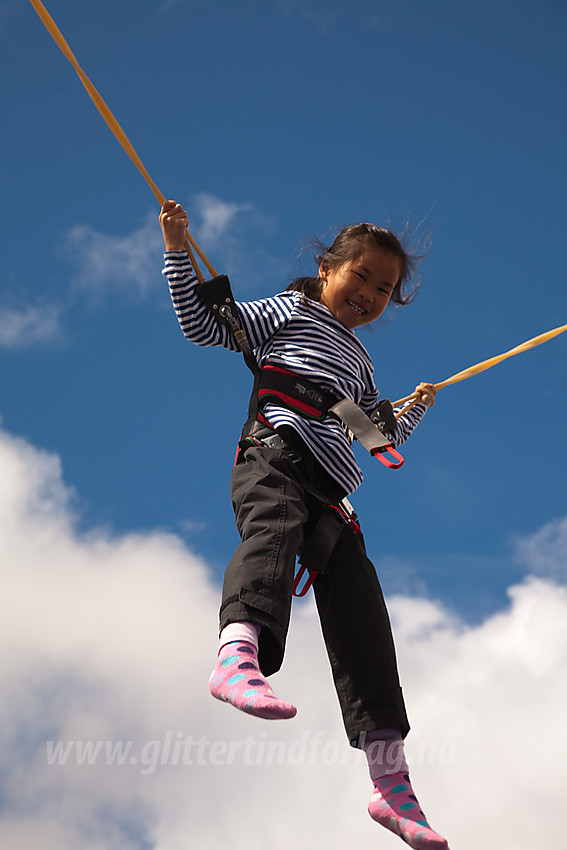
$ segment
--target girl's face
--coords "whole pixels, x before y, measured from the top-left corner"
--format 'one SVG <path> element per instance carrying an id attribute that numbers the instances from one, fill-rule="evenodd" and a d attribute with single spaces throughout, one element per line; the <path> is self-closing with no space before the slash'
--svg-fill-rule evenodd
<path id="1" fill-rule="evenodd" d="M 318 274 L 324 282 L 320 300 L 330 311 L 336 319 L 350 330 L 376 320 L 386 308 L 400 275 L 400 263 L 395 255 L 376 246 L 367 246 L 358 257 L 332 270 L 322 262 Z"/>

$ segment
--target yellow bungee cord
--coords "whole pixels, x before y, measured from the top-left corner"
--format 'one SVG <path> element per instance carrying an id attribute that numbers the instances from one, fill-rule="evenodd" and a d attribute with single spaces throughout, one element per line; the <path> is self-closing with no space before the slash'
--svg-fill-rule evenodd
<path id="1" fill-rule="evenodd" d="M 148 184 L 160 205 L 164 203 L 165 197 L 154 182 L 116 119 L 104 100 L 80 66 L 66 41 L 45 7 L 39 0 L 29 0 L 48 31 L 76 72 L 90 97 L 111 131 Z M 488 359 L 457 373 L 444 381 L 434 385 L 437 390 L 470 377 L 490 368 L 507 358 L 528 350 L 549 340 L 567 330 L 567 324 L 535 337 L 502 354 Z M 218 276 L 216 271 L 187 229 L 185 245 L 199 281 L 204 283 L 204 277 L 198 266 L 192 248 L 198 255 L 213 278 Z M 406 405 L 403 411 L 397 412 L 397 417 L 419 402 L 419 396 L 414 393 L 394 402 L 394 406 Z"/>
<path id="2" fill-rule="evenodd" d="M 161 206 L 166 199 L 152 179 L 120 125 L 100 94 L 80 66 L 65 39 L 45 7 L 39 0 L 30 0 L 31 4 L 57 45 L 73 67 L 90 97 L 111 131 L 148 184 Z M 192 250 L 193 248 L 205 265 L 212 277 L 216 277 L 217 273 L 187 229 L 186 234 L 185 245 L 199 281 L 204 283 L 204 277 L 199 268 Z"/>
<path id="3" fill-rule="evenodd" d="M 441 382 L 433 385 L 436 391 L 450 385 L 466 379 L 486 370 L 508 358 L 526 351 L 541 344 L 566 331 L 567 331 L 567 324 L 539 335 L 511 349 L 506 352 L 483 361 L 475 365 L 461 371 Z M 392 403 L 395 406 L 406 405 L 405 409 L 395 414 L 398 417 L 419 402 L 419 395 L 414 393 Z"/>

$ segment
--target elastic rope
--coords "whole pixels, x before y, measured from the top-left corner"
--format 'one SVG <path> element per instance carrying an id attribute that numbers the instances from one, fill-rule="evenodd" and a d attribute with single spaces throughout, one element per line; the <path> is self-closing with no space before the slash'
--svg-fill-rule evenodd
<path id="1" fill-rule="evenodd" d="M 161 206 L 166 199 L 149 174 L 120 125 L 100 94 L 80 66 L 66 41 L 44 5 L 38 0 L 30 0 L 31 4 L 56 44 L 75 70 L 91 99 L 111 131 L 149 186 Z M 204 278 L 196 262 L 191 247 L 194 249 L 205 265 L 213 278 L 218 274 L 187 229 L 186 234 L 185 245 L 199 281 L 203 282 Z"/>
<path id="2" fill-rule="evenodd" d="M 151 177 L 116 119 L 100 94 L 80 66 L 66 41 L 44 5 L 38 0 L 29 1 L 55 42 L 75 70 L 87 92 L 109 128 L 147 183 L 161 206 L 166 199 Z M 566 331 L 567 325 L 563 325 L 531 339 L 502 354 L 488 359 L 457 373 L 444 381 L 434 385 L 437 390 L 466 379 L 486 370 L 508 358 L 537 346 Z M 199 281 L 203 283 L 204 279 L 191 250 L 192 247 L 201 259 L 213 278 L 218 274 L 187 229 L 185 245 Z M 415 392 L 393 403 L 395 407 L 409 402 L 403 411 L 396 413 L 397 418 L 419 402 L 419 396 Z"/>
<path id="3" fill-rule="evenodd" d="M 502 354 L 490 358 L 459 372 L 442 382 L 433 385 L 436 390 L 442 389 L 447 386 L 464 380 L 490 368 L 508 358 L 524 352 L 541 344 L 559 335 L 567 330 L 567 324 L 534 337 Z M 403 410 L 395 414 L 397 418 L 419 402 L 419 397 L 415 392 L 393 403 L 394 407 L 410 402 Z"/>

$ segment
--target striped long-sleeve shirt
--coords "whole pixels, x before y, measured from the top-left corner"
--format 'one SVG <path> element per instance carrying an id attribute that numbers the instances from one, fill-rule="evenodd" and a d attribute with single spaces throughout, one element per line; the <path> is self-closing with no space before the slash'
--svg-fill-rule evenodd
<path id="1" fill-rule="evenodd" d="M 323 304 L 313 301 L 297 291 L 288 291 L 252 302 L 237 302 L 240 321 L 260 366 L 271 365 L 288 369 L 342 398 L 350 398 L 369 415 L 377 406 L 378 392 L 374 382 L 372 361 L 368 353 L 353 331 L 342 325 Z M 327 418 L 321 421 L 304 418 L 294 411 L 269 403 L 263 413 L 272 427 L 291 426 L 299 434 L 321 464 L 349 494 L 361 484 L 363 476 L 353 453 L 350 439 L 338 420 Z M 230 328 L 218 323 L 196 294 L 195 289 L 198 283 L 186 251 L 166 252 L 164 273 L 167 277 L 174 307 L 185 338 L 204 346 L 221 345 L 233 351 L 239 351 Z M 407 439 L 426 411 L 425 404 L 418 404 L 398 419 L 396 432 L 387 435 L 396 448 Z"/>

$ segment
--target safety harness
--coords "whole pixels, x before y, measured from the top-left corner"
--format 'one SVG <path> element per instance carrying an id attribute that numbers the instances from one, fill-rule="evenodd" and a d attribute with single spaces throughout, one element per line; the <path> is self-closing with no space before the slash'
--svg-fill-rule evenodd
<path id="1" fill-rule="evenodd" d="M 271 402 L 292 410 L 307 418 L 321 420 L 330 417 L 337 419 L 368 452 L 389 468 L 398 469 L 403 465 L 404 459 L 394 448 L 383 432 L 396 430 L 396 421 L 391 403 L 386 399 L 381 402 L 370 417 L 349 398 L 341 398 L 288 369 L 267 365 L 260 368 L 240 323 L 228 276 L 220 275 L 211 280 L 197 285 L 196 293 L 218 322 L 230 328 L 248 367 L 253 372 L 254 382 L 249 405 L 249 414 L 239 442 L 244 443 L 257 420 L 267 425 L 263 412 L 267 404 Z"/>
<path id="2" fill-rule="evenodd" d="M 270 365 L 260 367 L 239 321 L 238 311 L 227 275 L 221 275 L 197 285 L 196 294 L 211 313 L 218 323 L 229 327 L 248 367 L 253 372 L 254 382 L 249 404 L 248 418 L 241 433 L 235 464 L 241 452 L 251 445 L 266 445 L 273 448 L 290 448 L 281 435 L 275 431 L 263 415 L 266 404 L 273 403 L 294 411 L 307 418 L 320 421 L 328 417 L 336 418 L 369 452 L 390 468 L 400 468 L 405 461 L 382 432 L 396 430 L 396 420 L 389 400 L 383 400 L 378 406 L 371 420 L 351 399 L 340 398 L 290 370 Z M 304 597 L 318 574 L 323 572 L 346 524 L 355 534 L 361 531 L 351 504 L 346 498 L 335 504 L 309 484 L 306 490 L 326 507 L 305 540 L 299 556 L 300 567 L 295 577 L 292 594 Z M 291 456 L 300 462 L 300 456 L 292 450 Z"/>

